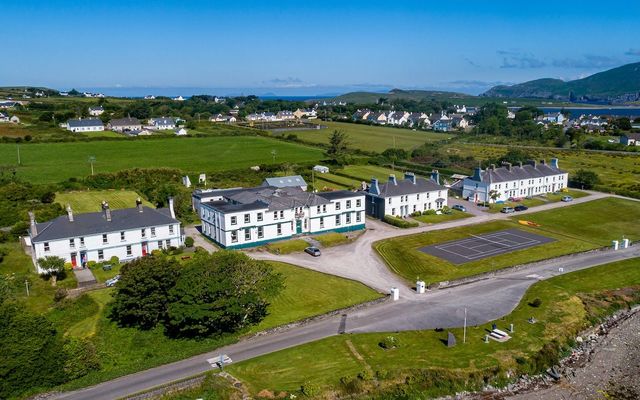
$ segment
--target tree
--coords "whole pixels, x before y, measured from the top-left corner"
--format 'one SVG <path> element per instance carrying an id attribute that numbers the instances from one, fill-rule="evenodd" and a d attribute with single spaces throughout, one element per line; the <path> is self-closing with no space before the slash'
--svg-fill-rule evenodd
<path id="1" fill-rule="evenodd" d="M 330 138 L 329 144 L 329 148 L 327 151 L 327 155 L 335 162 L 339 164 L 343 163 L 347 154 L 348 136 L 343 132 L 339 130 L 334 130 Z"/>
<path id="2" fill-rule="evenodd" d="M 51 285 L 56 287 L 57 280 L 58 278 L 63 279 L 65 275 L 64 265 L 66 261 L 62 258 L 57 256 L 46 256 L 46 257 L 38 259 L 38 264 L 40 268 L 46 271 L 45 276 L 51 276 Z"/>
<path id="3" fill-rule="evenodd" d="M 66 379 L 66 375 L 62 367 L 65 363 L 66 356 L 63 350 L 63 339 L 61 334 L 55 329 L 54 325 L 43 316 L 30 312 L 25 306 L 18 303 L 6 303 L 0 306 L 0 371 L 0 398 L 4 399 L 9 398 L 20 397 L 19 395 L 35 388 L 48 388 L 63 383 Z"/>
<path id="4" fill-rule="evenodd" d="M 267 263 L 252 259 L 243 253 L 228 251 L 221 251 L 214 254 L 202 253 L 190 261 L 185 267 L 171 292 L 171 298 L 168 308 L 167 331 L 174 336 L 187 337 L 203 337 L 226 332 L 235 332 L 247 326 L 260 322 L 267 314 L 268 299 L 278 293 L 283 285 L 282 277 L 273 271 Z"/>
<path id="5" fill-rule="evenodd" d="M 114 300 L 108 317 L 123 326 L 130 326 L 145 329 L 151 329 L 166 318 L 167 307 L 169 296 L 169 291 L 175 284 L 179 274 L 179 263 L 173 259 L 162 256 L 149 256 L 132 261 L 124 265 L 121 270 L 121 277 L 116 286 L 116 290 L 113 296 Z"/>
<path id="6" fill-rule="evenodd" d="M 517 148 L 513 148 L 508 150 L 508 152 L 498 160 L 500 164 L 503 162 L 508 162 L 515 165 L 521 162 L 525 163 L 533 158 L 528 152 L 522 149 Z"/>
<path id="7" fill-rule="evenodd" d="M 573 187 L 585 189 L 593 189 L 600 181 L 598 175 L 594 172 L 589 170 L 579 169 L 574 174 L 570 176 L 569 182 Z"/>
<path id="8" fill-rule="evenodd" d="M 500 193 L 496 190 L 490 190 L 488 194 L 490 199 L 494 201 L 494 202 L 500 197 Z"/>
<path id="9" fill-rule="evenodd" d="M 617 119 L 616 118 L 615 125 L 618 129 L 627 131 L 632 129 L 632 127 L 630 119 L 626 117 L 622 117 Z"/>

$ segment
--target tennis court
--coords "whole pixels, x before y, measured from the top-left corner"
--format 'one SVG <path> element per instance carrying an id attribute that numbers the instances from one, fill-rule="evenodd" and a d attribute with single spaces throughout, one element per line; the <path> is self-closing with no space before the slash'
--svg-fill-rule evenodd
<path id="1" fill-rule="evenodd" d="M 419 249 L 420 251 L 446 260 L 454 264 L 460 264 L 486 258 L 519 250 L 555 241 L 555 239 L 521 230 L 517 229 L 510 229 L 481 235 L 472 235 L 468 238 L 451 241 L 428 246 Z"/>

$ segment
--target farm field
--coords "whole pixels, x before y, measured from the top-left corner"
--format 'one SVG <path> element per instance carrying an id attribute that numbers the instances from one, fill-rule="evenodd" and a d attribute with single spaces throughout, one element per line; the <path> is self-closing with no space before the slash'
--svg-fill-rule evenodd
<path id="1" fill-rule="evenodd" d="M 97 157 L 94 166 L 95 172 L 113 172 L 124 169 L 162 167 L 176 168 L 195 173 L 247 167 L 254 165 L 288 162 L 292 163 L 315 162 L 323 158 L 321 149 L 259 137 L 240 136 L 230 137 L 219 137 L 155 139 L 137 140 L 130 141 L 124 140 L 37 144 L 20 145 L 21 166 L 16 167 L 17 176 L 34 183 L 46 183 L 59 182 L 72 177 L 83 177 L 90 174 L 89 156 Z M 15 144 L 0 144 L 0 167 L 15 167 L 17 163 L 17 150 Z M 272 153 L 275 149 L 275 161 Z"/>
<path id="2" fill-rule="evenodd" d="M 74 212 L 78 213 L 97 212 L 101 210 L 101 201 L 108 201 L 110 209 L 115 209 L 130 208 L 135 206 L 137 197 L 141 199 L 144 205 L 153 208 L 154 206 L 143 198 L 133 191 L 121 190 L 108 190 L 106 191 L 80 191 L 56 193 L 55 199 L 56 203 L 59 203 L 64 209 L 68 203 Z"/>
<path id="3" fill-rule="evenodd" d="M 393 271 L 410 282 L 417 276 L 425 277 L 428 283 L 452 280 L 520 264 L 577 252 L 608 246 L 613 239 L 620 239 L 624 236 L 633 240 L 640 239 L 640 229 L 636 222 L 640 217 L 640 202 L 615 198 L 606 198 L 563 208 L 525 215 L 526 219 L 541 224 L 539 228 L 524 227 L 516 221 L 525 217 L 516 216 L 506 221 L 498 221 L 432 232 L 423 233 L 377 242 L 373 246 Z M 556 239 L 556 241 L 530 248 L 456 265 L 437 257 L 425 254 L 417 249 L 425 246 L 444 242 L 511 228 L 516 228 Z"/>
<path id="4" fill-rule="evenodd" d="M 491 384 L 499 382 L 494 376 L 497 372 L 517 369 L 525 373 L 536 372 L 536 356 L 547 343 L 557 342 L 558 346 L 564 345 L 596 318 L 639 301 L 640 269 L 636 268 L 640 259 L 631 259 L 571 273 L 536 283 L 530 288 L 512 313 L 496 321 L 498 328 L 507 331 L 510 323 L 514 324 L 515 332 L 507 343 L 484 342 L 483 337 L 491 327 L 490 323 L 467 328 L 467 342 L 462 344 L 463 328 L 451 329 L 441 332 L 432 330 L 389 333 L 355 334 L 340 335 L 230 365 L 228 371 L 247 385 L 252 395 L 266 389 L 277 394 L 282 391 L 300 396 L 300 387 L 315 385 L 318 394 L 328 391 L 346 396 L 350 393 L 367 391 L 372 398 L 379 390 L 393 391 L 398 382 L 403 382 L 403 393 L 414 393 L 420 396 L 439 396 L 486 385 L 482 378 L 487 375 Z M 385 350 L 378 344 L 390 335 L 397 339 L 398 347 Z M 458 345 L 450 349 L 445 345 L 448 330 L 458 338 Z M 543 299 L 538 308 L 530 305 L 535 299 Z M 421 379 L 405 379 L 410 376 L 422 378 L 424 373 L 427 378 L 421 386 Z M 534 324 L 526 323 L 531 316 L 539 322 Z M 543 362 L 554 363 L 552 356 Z M 471 387 L 465 387 L 464 382 L 471 383 Z M 635 291 L 621 289 L 635 287 Z"/>
<path id="5" fill-rule="evenodd" d="M 603 191 L 608 191 L 640 198 L 640 155 L 636 153 L 620 154 L 554 149 L 524 149 L 528 153 L 538 159 L 558 158 L 560 168 L 574 174 L 579 168 L 596 172 L 602 183 L 595 189 Z M 462 156 L 471 155 L 480 160 L 499 157 L 509 150 L 505 147 L 470 145 L 450 145 L 445 151 L 451 154 L 457 154 Z"/>
<path id="6" fill-rule="evenodd" d="M 389 148 L 401 148 L 407 150 L 411 150 L 427 142 L 445 140 L 453 136 L 452 134 L 438 133 L 430 131 L 414 131 L 409 129 L 338 122 L 320 121 L 317 123 L 327 127 L 326 129 L 312 130 L 295 130 L 278 133 L 284 135 L 295 134 L 301 139 L 306 141 L 325 144 L 329 144 L 329 138 L 335 129 L 345 132 L 348 136 L 349 148 L 380 153 Z"/>

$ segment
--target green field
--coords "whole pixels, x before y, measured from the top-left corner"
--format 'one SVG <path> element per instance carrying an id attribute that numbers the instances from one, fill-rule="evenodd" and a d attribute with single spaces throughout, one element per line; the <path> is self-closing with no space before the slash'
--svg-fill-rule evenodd
<path id="1" fill-rule="evenodd" d="M 410 129 L 338 122 L 320 121 L 319 124 L 327 127 L 327 129 L 291 131 L 287 131 L 279 134 L 285 135 L 294 134 L 303 140 L 315 143 L 329 144 L 329 138 L 335 129 L 345 132 L 348 136 L 349 148 L 379 153 L 389 148 L 399 148 L 411 150 L 427 142 L 445 140 L 453 136 L 450 134 L 440 133 L 429 131 L 414 131 Z"/>
<path id="2" fill-rule="evenodd" d="M 124 169 L 160 167 L 179 168 L 187 172 L 197 173 L 230 169 L 245 168 L 258 164 L 315 162 L 323 158 L 321 149 L 259 137 L 238 136 L 233 137 L 178 138 L 135 140 L 122 140 L 37 144 L 20 145 L 21 166 L 17 167 L 17 176 L 34 183 L 46 183 L 62 181 L 72 177 L 83 177 L 90 174 L 89 156 L 96 156 L 95 172 L 112 172 Z M 0 166 L 13 167 L 17 165 L 17 149 L 15 144 L 0 144 Z M 272 153 L 275 149 L 276 154 L 274 159 Z"/>
<path id="3" fill-rule="evenodd" d="M 310 245 L 307 242 L 301 239 L 290 239 L 292 240 L 278 241 L 269 244 L 265 246 L 268 251 L 274 254 L 287 254 L 295 252 L 301 252 Z"/>
<path id="4" fill-rule="evenodd" d="M 560 276 L 534 284 L 512 313 L 496 322 L 499 328 L 506 331 L 510 323 L 514 324 L 515 332 L 512 339 L 505 343 L 490 342 L 484 344 L 483 338 L 491 324 L 468 327 L 466 344 L 462 343 L 462 328 L 449 329 L 458 339 L 458 345 L 448 349 L 443 342 L 448 332 L 424 331 L 401 332 L 390 334 L 399 339 L 399 347 L 385 351 L 377 344 L 388 335 L 383 333 L 338 335 L 326 339 L 270 354 L 229 366 L 228 371 L 245 383 L 253 395 L 264 389 L 276 392 L 284 391 L 298 395 L 302 385 L 309 382 L 319 387 L 319 391 L 333 391 L 334 397 L 343 397 L 350 393 L 367 393 L 374 399 L 378 390 L 387 391 L 394 390 L 400 381 L 404 390 L 411 390 L 411 384 L 417 398 L 448 394 L 465 389 L 482 388 L 486 383 L 481 378 L 488 377 L 488 383 L 495 384 L 501 382 L 493 376 L 499 371 L 514 370 L 529 373 L 545 365 L 535 366 L 533 359 L 544 345 L 556 341 L 559 346 L 570 341 L 594 319 L 603 315 L 615 308 L 639 301 L 640 270 L 637 266 L 640 259 L 631 259 Z M 421 382 L 419 378 L 424 372 L 432 372 L 433 379 Z M 542 304 L 536 308 L 529 305 L 536 298 L 542 299 Z M 532 316 L 539 322 L 532 324 L 526 322 Z M 635 287 L 635 291 L 623 291 L 624 287 Z M 359 373 L 363 377 L 374 375 L 369 378 L 357 378 Z"/>
<path id="5" fill-rule="evenodd" d="M 372 178 L 375 177 L 382 183 L 386 182 L 391 174 L 395 174 L 396 178 L 400 180 L 404 178 L 404 172 L 407 168 L 399 168 L 394 169 L 372 165 L 351 165 L 340 169 L 323 174 L 315 174 L 316 186 L 320 189 L 355 189 L 360 188 L 362 182 L 370 183 Z"/>
<path id="6" fill-rule="evenodd" d="M 572 253 L 608 246 L 613 239 L 620 239 L 624 236 L 633 240 L 640 239 L 640 228 L 637 223 L 640 218 L 640 202 L 613 198 L 608 198 L 561 208 L 527 215 L 526 219 L 541 224 L 540 228 L 531 228 L 518 224 L 517 220 L 524 217 L 514 217 L 506 221 L 498 221 L 389 239 L 375 243 L 374 247 L 394 272 L 412 282 L 418 276 L 429 283 L 451 280 L 525 263 Z M 472 234 L 477 235 L 511 228 L 516 228 L 555 238 L 556 241 L 531 248 L 512 252 L 459 265 L 455 265 L 443 259 L 420 252 L 419 248 L 429 245 L 457 239 L 467 238 Z"/>
<path id="7" fill-rule="evenodd" d="M 153 205 L 141 197 L 134 191 L 120 190 L 109 190 L 107 191 L 82 191 L 64 192 L 56 193 L 55 201 L 65 207 L 68 203 L 74 212 L 81 213 L 96 212 L 101 210 L 101 202 L 104 201 L 108 202 L 111 209 L 118 209 L 135 207 L 137 198 L 141 199 L 144 205 L 153 208 Z"/>
<path id="8" fill-rule="evenodd" d="M 460 219 L 467 218 L 472 216 L 472 214 L 452 209 L 450 214 L 443 213 L 439 215 L 433 214 L 422 215 L 417 217 L 411 217 L 416 220 L 427 224 L 431 224 L 445 222 Z"/>

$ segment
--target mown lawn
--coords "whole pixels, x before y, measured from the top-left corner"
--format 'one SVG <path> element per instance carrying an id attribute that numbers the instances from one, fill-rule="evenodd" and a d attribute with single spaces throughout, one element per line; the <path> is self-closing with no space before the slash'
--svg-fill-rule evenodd
<path id="1" fill-rule="evenodd" d="M 428 224 L 433 224 L 455 220 L 471 217 L 472 215 L 466 212 L 451 209 L 449 214 L 443 213 L 439 215 L 433 214 L 422 215 L 417 217 L 411 217 L 414 219 L 421 222 Z"/>
<path id="2" fill-rule="evenodd" d="M 517 220 L 524 217 L 515 216 L 506 221 L 498 221 L 389 239 L 375 243 L 374 247 L 394 272 L 409 281 L 414 281 L 418 275 L 429 283 L 451 280 L 524 263 L 607 246 L 615 239 L 620 240 L 624 234 L 632 240 L 640 239 L 640 227 L 637 223 L 640 218 L 640 202 L 613 198 L 608 198 L 526 215 L 526 219 L 541 224 L 540 228 L 531 228 L 518 224 Z M 472 234 L 477 235 L 511 228 L 516 228 L 555 238 L 553 242 L 476 261 L 455 265 L 443 259 L 420 252 L 419 248 L 429 245 L 458 239 L 469 238 Z"/>
<path id="3" fill-rule="evenodd" d="M 427 142 L 445 140 L 453 136 L 452 134 L 439 133 L 430 131 L 425 131 L 405 129 L 381 126 L 376 126 L 338 122 L 318 121 L 318 124 L 328 127 L 326 129 L 312 130 L 289 131 L 282 133 L 285 135 L 294 134 L 303 140 L 316 143 L 328 144 L 331 134 L 336 130 L 344 131 L 349 138 L 349 148 L 380 153 L 389 148 L 401 148 L 407 150 L 411 150 Z"/>
<path id="4" fill-rule="evenodd" d="M 79 213 L 96 212 L 101 211 L 101 205 L 102 201 L 107 201 L 111 209 L 131 208 L 136 206 L 136 199 L 140 198 L 146 207 L 155 207 L 134 191 L 122 190 L 106 190 L 104 191 L 84 191 L 62 192 L 57 192 L 54 200 L 65 208 L 68 203 L 74 212 Z"/>
<path id="5" fill-rule="evenodd" d="M 244 168 L 260 164 L 317 162 L 323 158 L 322 149 L 255 136 L 211 136 L 209 137 L 155 138 L 136 140 L 120 140 L 35 144 L 25 144 L 20 146 L 21 166 L 17 166 L 15 144 L 0 144 L 0 166 L 16 167 L 18 177 L 33 183 L 46 183 L 59 182 L 72 177 L 84 177 L 91 173 L 88 157 L 95 156 L 94 169 L 96 173 L 117 171 L 130 168 L 157 168 L 161 167 L 178 168 L 188 172 L 196 173 Z"/>
<path id="6" fill-rule="evenodd" d="M 312 238 L 316 240 L 324 247 L 329 247 L 343 244 L 351 242 L 353 240 L 349 236 L 343 233 L 332 232 L 323 234 L 317 235 Z"/>
<path id="7" fill-rule="evenodd" d="M 203 353 L 237 340 L 239 335 L 233 335 L 196 340 L 166 338 L 160 327 L 149 331 L 142 331 L 132 328 L 121 328 L 107 318 L 109 308 L 108 303 L 111 299 L 112 287 L 91 292 L 74 301 L 67 302 L 65 306 L 51 309 L 49 314 L 56 324 L 68 335 L 88 338 L 95 343 L 102 365 L 102 369 L 65 385 L 65 389 L 82 387 L 120 376 Z M 255 332 L 378 298 L 381 294 L 357 282 L 313 271 L 287 264 L 274 262 L 272 267 L 284 276 L 285 287 L 279 295 L 271 300 L 269 314 L 262 322 L 243 334 Z M 309 281 L 314 283 L 314 290 L 308 290 Z M 46 305 L 51 308 L 51 300 Z"/>
<path id="8" fill-rule="evenodd" d="M 458 338 L 458 345 L 448 349 L 443 341 L 447 336 L 447 331 L 412 331 L 387 334 L 381 333 L 340 335 L 231 365 L 226 370 L 245 383 L 253 394 L 265 389 L 276 393 L 284 391 L 298 395 L 302 385 L 310 383 L 319 387 L 320 391 L 337 391 L 340 395 L 353 389 L 354 385 L 348 387 L 339 381 L 358 381 L 357 375 L 370 371 L 374 376 L 373 381 L 359 380 L 359 390 L 392 390 L 399 381 L 404 383 L 407 376 L 418 375 L 425 370 L 442 371 L 440 381 L 429 387 L 413 387 L 423 395 L 442 395 L 447 393 L 447 378 L 475 375 L 482 385 L 480 373 L 489 369 L 499 370 L 532 368 L 531 357 L 537 354 L 545 344 L 555 341 L 561 344 L 567 343 L 593 319 L 607 313 L 615 301 L 619 307 L 639 300 L 640 278 L 639 259 L 631 259 L 568 274 L 537 283 L 532 286 L 512 313 L 496 322 L 498 328 L 507 331 L 513 322 L 515 329 L 511 340 L 505 343 L 491 341 L 484 343 L 483 339 L 491 324 L 468 327 L 467 342 L 462 344 L 462 328 L 448 330 Z M 377 344 L 390 334 L 399 340 L 399 347 L 385 351 Z M 542 299 L 542 304 L 536 308 L 529 305 L 536 298 Z M 526 321 L 532 316 L 538 321 L 533 325 Z M 630 291 L 617 291 L 626 287 L 636 288 Z M 463 390 L 460 385 L 453 390 Z"/>
<path id="9" fill-rule="evenodd" d="M 310 245 L 305 241 L 301 239 L 290 239 L 292 240 L 279 241 L 270 243 L 264 247 L 271 253 L 276 254 L 287 254 L 295 252 L 301 252 Z"/>
<path id="10" fill-rule="evenodd" d="M 571 189 L 565 192 L 555 193 L 550 193 L 545 195 L 530 197 L 532 198 L 523 198 L 520 202 L 506 201 L 500 204 L 492 203 L 489 206 L 489 212 L 495 213 L 500 211 L 502 208 L 507 206 L 512 207 L 519 205 L 524 205 L 528 207 L 534 207 L 542 205 L 561 201 L 562 197 L 567 195 L 577 198 L 588 196 L 588 193 L 579 190 Z"/>
<path id="11" fill-rule="evenodd" d="M 391 174 L 394 174 L 398 180 L 404 179 L 404 169 L 394 169 L 372 165 L 351 165 L 343 168 L 335 170 L 330 173 L 320 174 L 315 174 L 316 186 L 320 189 L 359 189 L 363 181 L 370 184 L 372 177 L 376 177 L 381 183 L 385 183 Z"/>

